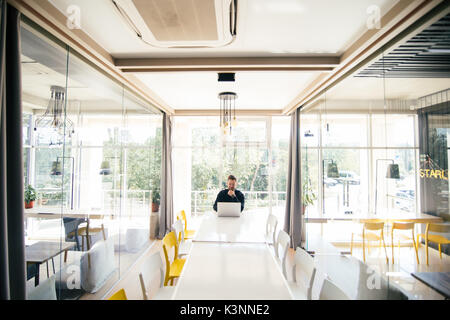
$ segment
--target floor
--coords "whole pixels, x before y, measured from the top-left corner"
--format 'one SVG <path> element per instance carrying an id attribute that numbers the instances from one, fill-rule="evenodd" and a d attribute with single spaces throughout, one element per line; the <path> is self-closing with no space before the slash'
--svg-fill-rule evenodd
<path id="1" fill-rule="evenodd" d="M 389 264 L 386 264 L 384 250 L 377 247 L 371 248 L 370 252 L 366 251 L 366 263 L 370 266 L 376 268 L 382 275 L 386 276 L 404 291 L 410 298 L 423 300 L 438 299 L 444 299 L 441 295 L 410 275 L 411 272 L 450 272 L 450 257 L 444 254 L 440 260 L 438 250 L 429 247 L 429 266 L 426 265 L 425 246 L 422 244 L 419 249 L 419 256 L 420 264 L 417 264 L 413 248 L 409 246 L 394 247 L 395 262 L 393 265 L 391 260 L 392 253 L 390 245 L 387 249 Z M 161 240 L 154 240 L 150 245 L 143 249 L 138 253 L 131 254 L 123 253 L 120 256 L 116 255 L 116 262 L 121 271 L 121 280 L 118 273 L 105 284 L 102 289 L 94 294 L 86 293 L 79 298 L 85 300 L 90 300 L 107 299 L 118 290 L 124 288 L 129 300 L 142 300 L 142 292 L 139 280 L 139 272 L 142 264 L 146 257 L 158 252 L 162 255 Z M 335 249 L 339 252 L 349 252 L 350 248 L 349 244 L 335 243 L 331 247 L 328 242 L 324 250 Z M 352 256 L 362 261 L 363 259 L 361 246 L 355 245 Z M 201 220 L 201 217 L 191 217 L 189 228 L 197 229 Z M 294 250 L 290 249 L 287 261 L 287 267 L 289 271 L 292 266 Z M 46 265 L 42 264 L 40 272 L 42 281 L 47 276 Z M 55 257 L 55 267 L 57 271 L 62 260 L 62 257 Z M 50 274 L 52 274 L 52 266 L 50 262 L 49 266 Z M 69 251 L 68 261 L 71 262 L 71 256 Z M 288 281 L 292 281 L 290 274 L 288 274 Z"/>
<path id="2" fill-rule="evenodd" d="M 378 267 L 379 272 L 386 275 L 410 295 L 411 299 L 429 300 L 444 299 L 441 295 L 421 282 L 411 276 L 410 273 L 417 271 L 430 271 L 450 272 L 450 257 L 445 255 L 440 260 L 438 251 L 431 248 L 429 250 L 430 266 L 425 265 L 425 249 L 423 245 L 419 248 L 419 257 L 421 264 L 417 265 L 412 247 L 402 247 L 398 250 L 397 246 L 394 251 L 396 262 L 387 266 L 383 251 L 381 253 L 377 248 L 371 249 L 371 253 L 366 255 L 367 264 Z M 161 252 L 161 241 L 154 241 L 152 246 L 130 270 L 126 276 L 112 288 L 105 298 L 107 298 L 119 289 L 124 288 L 129 299 L 143 299 L 138 276 L 140 267 L 145 258 L 156 252 Z M 353 256 L 362 261 L 362 248 L 356 247 L 353 252 Z M 289 271 L 292 266 L 294 252 L 291 248 L 288 256 L 287 265 Z M 340 251 L 348 251 L 350 246 L 335 246 Z M 388 254 L 389 260 L 392 254 L 389 249 Z M 288 274 L 288 281 L 292 281 L 290 274 Z M 192 227 L 195 227 L 193 222 Z"/>

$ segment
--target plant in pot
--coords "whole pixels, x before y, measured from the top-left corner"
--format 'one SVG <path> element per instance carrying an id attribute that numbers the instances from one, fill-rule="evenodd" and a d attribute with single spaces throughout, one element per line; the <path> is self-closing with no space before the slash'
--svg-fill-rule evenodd
<path id="1" fill-rule="evenodd" d="M 34 188 L 30 185 L 29 185 L 25 188 L 24 197 L 25 203 L 25 207 L 26 209 L 33 208 L 34 204 L 34 202 L 36 199 L 36 192 Z"/>
<path id="2" fill-rule="evenodd" d="M 317 196 L 314 192 L 311 181 L 309 178 L 305 178 L 303 182 L 302 189 L 302 215 L 304 215 L 306 210 L 307 206 L 312 205 L 313 205 L 315 200 L 317 200 Z"/>
<path id="3" fill-rule="evenodd" d="M 152 212 L 157 212 L 159 211 L 160 199 L 160 194 L 158 189 L 154 189 L 153 191 L 152 189 Z"/>

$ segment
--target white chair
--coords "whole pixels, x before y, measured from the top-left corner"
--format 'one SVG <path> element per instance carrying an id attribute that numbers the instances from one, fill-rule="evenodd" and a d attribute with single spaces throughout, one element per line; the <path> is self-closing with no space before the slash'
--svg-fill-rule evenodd
<path id="1" fill-rule="evenodd" d="M 265 232 L 266 240 L 270 244 L 275 244 L 276 240 L 276 230 L 278 222 L 277 218 L 272 214 L 269 214 L 266 225 L 266 234 Z"/>
<path id="2" fill-rule="evenodd" d="M 290 245 L 290 237 L 284 230 L 280 230 L 275 245 L 274 244 L 275 255 L 279 260 L 281 262 L 283 274 L 287 279 L 286 265 L 286 262 L 288 249 Z"/>
<path id="3" fill-rule="evenodd" d="M 338 287 L 332 282 L 325 278 L 320 292 L 319 299 L 320 300 L 350 300 L 348 296 Z"/>
<path id="4" fill-rule="evenodd" d="M 294 282 L 290 282 L 289 285 L 293 294 L 294 294 L 295 299 L 302 300 L 311 300 L 313 283 L 315 278 L 316 270 L 313 257 L 300 247 L 297 247 L 294 258 L 294 265 L 292 269 L 292 276 Z"/>
<path id="5" fill-rule="evenodd" d="M 118 270 L 116 263 L 114 252 L 114 243 L 112 238 L 108 238 L 107 240 L 101 240 L 95 243 L 88 252 L 74 251 L 70 252 L 74 259 L 70 264 L 68 264 L 55 274 L 57 289 L 65 290 L 82 289 L 87 292 L 94 293 L 101 289 L 103 286 Z"/>
<path id="6" fill-rule="evenodd" d="M 172 297 L 175 287 L 169 286 L 163 287 L 164 279 L 164 268 L 162 260 L 159 251 L 150 256 L 143 264 L 140 271 L 139 276 L 142 291 L 144 300 L 150 300 L 151 298 L 154 300 L 168 300 Z M 151 297 L 150 292 L 151 285 L 155 278 L 156 275 L 157 283 L 153 297 Z"/>
<path id="7" fill-rule="evenodd" d="M 193 243 L 189 242 L 185 242 L 184 233 L 184 226 L 182 220 L 177 220 L 172 226 L 173 231 L 175 231 L 178 248 L 178 257 L 184 256 L 189 254 L 191 245 Z"/>
<path id="8" fill-rule="evenodd" d="M 55 280 L 55 276 L 53 275 L 50 277 L 43 281 L 36 287 L 34 287 L 34 280 L 27 282 L 27 287 L 26 300 L 57 300 L 56 291 Z"/>

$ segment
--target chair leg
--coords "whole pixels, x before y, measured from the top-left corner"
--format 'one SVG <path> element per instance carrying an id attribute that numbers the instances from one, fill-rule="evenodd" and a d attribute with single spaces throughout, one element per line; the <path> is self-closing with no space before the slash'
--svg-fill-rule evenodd
<path id="1" fill-rule="evenodd" d="M 439 250 L 440 259 L 442 259 L 442 253 L 441 249 L 441 245 L 439 242 L 438 246 Z"/>
<path id="2" fill-rule="evenodd" d="M 81 236 L 82 240 L 82 251 L 86 251 L 83 249 L 85 248 L 84 245 L 84 236 Z"/>
<path id="3" fill-rule="evenodd" d="M 426 237 L 425 241 L 426 251 L 426 262 L 427 266 L 429 265 L 429 261 L 428 250 L 428 240 Z"/>
<path id="4" fill-rule="evenodd" d="M 362 242 L 363 246 L 363 259 L 364 263 L 366 261 L 365 256 L 365 241 L 364 232 L 363 234 L 363 238 Z"/>
<path id="5" fill-rule="evenodd" d="M 353 239 L 354 235 L 352 232 L 351 236 L 350 251 L 350 255 L 352 255 L 353 243 Z"/>
<path id="6" fill-rule="evenodd" d="M 421 264 L 419 262 L 418 253 L 418 249 L 416 245 L 414 233 L 414 230 L 412 234 L 412 239 L 415 252 L 417 264 Z"/>
<path id="7" fill-rule="evenodd" d="M 389 261 L 388 263 L 388 258 L 387 251 L 384 239 L 384 234 L 382 231 L 381 236 L 382 240 L 385 253 L 386 258 L 386 262 L 388 265 Z"/>
<path id="8" fill-rule="evenodd" d="M 394 247 L 393 234 L 393 230 L 391 233 L 391 243 L 392 259 L 392 264 L 394 264 Z"/>
<path id="9" fill-rule="evenodd" d="M 49 272 L 48 259 L 46 262 L 47 276 L 48 279 L 49 277 Z"/>
<path id="10" fill-rule="evenodd" d="M 52 264 L 53 274 L 57 273 L 55 271 L 55 269 L 54 260 L 52 257 Z"/>

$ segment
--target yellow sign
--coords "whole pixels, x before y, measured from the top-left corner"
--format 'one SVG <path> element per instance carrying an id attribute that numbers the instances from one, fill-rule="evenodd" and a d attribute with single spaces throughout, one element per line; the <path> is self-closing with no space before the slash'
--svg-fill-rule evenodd
<path id="1" fill-rule="evenodd" d="M 447 170 L 443 170 L 425 169 L 419 169 L 419 174 L 421 178 L 432 178 L 437 179 L 448 180 L 448 175 Z"/>

